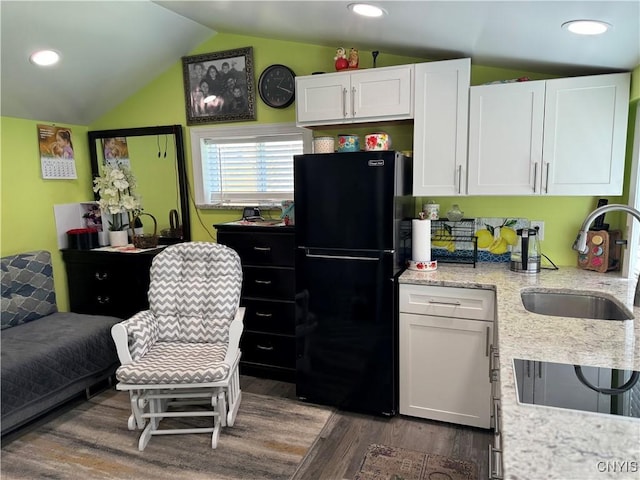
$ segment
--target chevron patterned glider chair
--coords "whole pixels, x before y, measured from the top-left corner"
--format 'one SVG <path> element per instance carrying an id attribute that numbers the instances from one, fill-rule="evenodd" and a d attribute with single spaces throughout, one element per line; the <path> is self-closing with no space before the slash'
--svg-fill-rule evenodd
<path id="1" fill-rule="evenodd" d="M 243 327 L 244 308 L 239 306 L 242 277 L 240 258 L 235 251 L 220 244 L 200 242 L 189 242 L 169 246 L 154 258 L 150 273 L 149 308 L 112 327 L 112 334 L 121 364 L 116 373 L 118 390 L 129 391 L 132 413 L 128 421 L 129 430 L 143 429 L 138 446 L 142 452 L 153 434 L 212 433 L 212 448 L 216 448 L 221 426 L 233 426 L 241 398 L 238 368 L 240 356 L 239 343 Z M 162 418 L 179 417 L 199 417 L 212 416 L 212 426 L 204 428 L 158 428 Z"/>

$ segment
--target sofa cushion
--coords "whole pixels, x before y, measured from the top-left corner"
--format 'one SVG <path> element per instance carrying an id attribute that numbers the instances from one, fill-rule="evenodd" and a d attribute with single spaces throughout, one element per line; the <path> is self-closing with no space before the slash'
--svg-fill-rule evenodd
<path id="1" fill-rule="evenodd" d="M 86 388 L 114 373 L 119 364 L 115 346 L 110 334 L 111 327 L 120 321 L 119 318 L 59 312 L 42 319 L 29 322 L 2 331 L 0 350 L 1 425 L 3 434 L 81 392 Z"/>
<path id="2" fill-rule="evenodd" d="M 3 329 L 38 319 L 47 315 L 57 312 L 56 300 L 54 288 L 53 273 L 50 253 L 43 250 L 4 257 L 0 259 L 1 281 L 1 328 Z"/>

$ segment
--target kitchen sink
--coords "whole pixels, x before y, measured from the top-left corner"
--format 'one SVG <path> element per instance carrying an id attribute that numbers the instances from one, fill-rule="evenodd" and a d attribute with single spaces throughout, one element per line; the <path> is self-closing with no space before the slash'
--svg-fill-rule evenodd
<path id="1" fill-rule="evenodd" d="M 589 292 L 564 292 L 532 291 L 528 290 L 521 293 L 522 302 L 526 310 L 543 315 L 608 320 L 626 320 L 634 318 L 627 310 L 612 299 Z"/>

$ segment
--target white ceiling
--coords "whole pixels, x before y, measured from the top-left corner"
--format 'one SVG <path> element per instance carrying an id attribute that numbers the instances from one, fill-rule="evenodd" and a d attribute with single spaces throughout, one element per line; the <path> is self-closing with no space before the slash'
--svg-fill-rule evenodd
<path id="1" fill-rule="evenodd" d="M 346 7 L 352 1 L 222 1 L 45 1 L 39 2 L 2 0 L 0 4 L 1 28 L 1 93 L 0 114 L 8 116 L 87 125 L 145 85 L 218 31 L 282 39 L 334 47 L 341 46 L 380 51 L 379 61 L 386 52 L 436 60 L 471 56 L 473 63 L 565 75 L 573 75 L 630 70 L 640 64 L 640 0 L 570 1 L 456 1 L 375 1 L 389 13 L 381 19 L 356 18 Z M 597 37 L 577 37 L 560 28 L 568 19 L 602 19 L 614 27 L 604 35 Z M 28 55 L 38 47 L 51 47 L 63 53 L 62 63 L 54 67 L 40 70 L 29 63 Z M 360 61 L 370 65 L 371 58 Z"/>

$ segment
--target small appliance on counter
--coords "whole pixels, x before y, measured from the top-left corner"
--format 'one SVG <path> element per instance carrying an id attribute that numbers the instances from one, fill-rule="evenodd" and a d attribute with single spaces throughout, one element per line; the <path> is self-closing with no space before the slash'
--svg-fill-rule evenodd
<path id="1" fill-rule="evenodd" d="M 516 230 L 517 238 L 517 242 L 512 248 L 510 259 L 510 270 L 523 273 L 535 274 L 540 272 L 541 260 L 541 252 L 536 229 L 530 228 L 522 228 Z"/>

